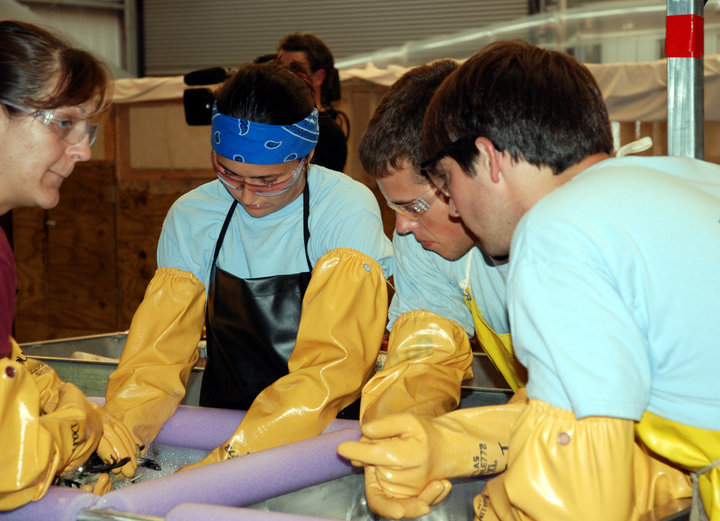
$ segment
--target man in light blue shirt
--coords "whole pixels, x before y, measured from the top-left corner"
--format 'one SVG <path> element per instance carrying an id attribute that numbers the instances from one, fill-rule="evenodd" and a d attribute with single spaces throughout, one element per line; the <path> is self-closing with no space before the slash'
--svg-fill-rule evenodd
<path id="1" fill-rule="evenodd" d="M 395 293 L 390 306 L 388 328 L 390 332 L 386 362 L 364 387 L 361 400 L 361 418 L 364 422 L 398 412 L 411 412 L 425 416 L 438 416 L 455 408 L 459 405 L 462 380 L 472 376 L 471 365 L 473 357 L 469 340 L 474 334 L 513 390 L 524 385 L 524 371 L 512 354 L 505 298 L 507 262 L 486 257 L 475 245 L 474 239 L 459 219 L 448 214 L 448 202 L 420 172 L 422 119 L 427 105 L 438 86 L 458 66 L 452 60 L 442 60 L 407 71 L 390 89 L 376 110 L 360 145 L 360 158 L 366 171 L 375 178 L 388 204 L 397 213 L 393 240 Z M 365 468 L 367 501 L 374 511 L 389 518 L 417 515 L 416 504 L 378 493 L 374 469 L 370 466 Z M 510 418 L 504 415 L 488 433 L 488 438 L 506 440 Z"/>
<path id="2" fill-rule="evenodd" d="M 692 496 L 697 519 L 720 521 L 720 322 L 716 319 L 720 302 L 720 166 L 691 158 L 667 157 L 610 158 L 613 142 L 606 108 L 595 79 L 584 65 L 567 54 L 541 49 L 524 41 L 495 42 L 466 61 L 438 90 L 426 113 L 423 130 L 424 170 L 438 190 L 451 198 L 451 214 L 460 216 L 489 256 L 509 255 L 508 306 L 516 355 L 528 369 L 527 404 L 512 426 L 505 472 L 491 480 L 474 503 L 476 518 L 483 521 L 638 520 L 650 510 Z M 387 494 L 421 495 L 433 480 L 468 475 L 467 448 L 483 441 L 471 430 L 482 423 L 477 420 L 461 427 L 451 413 L 428 422 L 405 414 L 363 426 L 367 441 L 339 447 L 341 454 L 358 461 L 372 461 L 384 481 L 379 484 Z"/>

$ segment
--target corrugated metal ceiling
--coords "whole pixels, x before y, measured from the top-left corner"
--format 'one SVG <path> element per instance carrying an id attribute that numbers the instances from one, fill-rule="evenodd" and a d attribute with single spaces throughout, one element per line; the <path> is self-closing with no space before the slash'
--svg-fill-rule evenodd
<path id="1" fill-rule="evenodd" d="M 214 66 L 234 67 L 264 54 L 274 52 L 281 37 L 295 31 L 315 33 L 327 43 L 337 60 L 349 56 L 401 45 L 407 42 L 511 20 L 528 15 L 528 0 L 313 0 L 309 1 L 213 0 L 200 2 L 196 0 L 146 0 L 142 3 L 145 75 L 162 75 L 183 74 L 192 70 Z"/>

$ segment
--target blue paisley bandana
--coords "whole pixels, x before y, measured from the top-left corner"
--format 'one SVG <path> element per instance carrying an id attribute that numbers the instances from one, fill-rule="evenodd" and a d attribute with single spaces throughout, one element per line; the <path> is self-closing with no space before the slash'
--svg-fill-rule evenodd
<path id="1" fill-rule="evenodd" d="M 318 108 L 313 109 L 312 113 L 300 122 L 288 125 L 270 125 L 224 115 L 217 110 L 217 102 L 213 104 L 211 144 L 216 154 L 234 161 L 262 165 L 284 163 L 304 157 L 315 147 L 319 137 Z"/>

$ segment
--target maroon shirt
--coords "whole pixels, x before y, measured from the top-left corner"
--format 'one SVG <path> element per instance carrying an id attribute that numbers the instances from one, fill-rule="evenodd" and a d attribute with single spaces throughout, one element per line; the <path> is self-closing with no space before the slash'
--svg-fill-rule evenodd
<path id="1" fill-rule="evenodd" d="M 15 302 L 17 282 L 16 277 L 16 268 L 14 256 L 4 231 L 0 228 L 0 359 L 9 356 L 11 351 L 10 337 L 12 333 L 12 327 L 15 310 Z"/>

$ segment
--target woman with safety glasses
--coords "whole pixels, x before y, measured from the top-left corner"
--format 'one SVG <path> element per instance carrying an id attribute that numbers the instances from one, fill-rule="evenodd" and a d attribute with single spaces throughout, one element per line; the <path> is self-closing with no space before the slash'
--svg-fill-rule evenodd
<path id="1" fill-rule="evenodd" d="M 131 428 L 139 446 L 148 446 L 182 400 L 191 368 L 198 359 L 196 347 L 205 323 L 207 332 L 207 361 L 201 388 L 200 405 L 248 410 L 234 435 L 199 464 L 215 462 L 321 434 L 339 412 L 356 400 L 375 363 L 384 330 L 387 301 L 385 277 L 390 275 L 392 248 L 384 233 L 377 201 L 368 188 L 343 174 L 310 163 L 318 137 L 318 116 L 311 84 L 301 75 L 272 63 L 244 65 L 218 89 L 213 110 L 210 161 L 219 178 L 185 194 L 175 203 L 166 217 L 158 248 L 158 269 L 133 320 L 119 367 L 109 378 L 105 407 Z"/>
<path id="2" fill-rule="evenodd" d="M 60 185 L 71 173 L 77 161 L 88 161 L 96 129 L 90 122 L 91 118 L 107 106 L 110 78 L 105 66 L 87 52 L 75 48 L 39 27 L 18 22 L 2 21 L 0 25 L 0 215 L 19 207 L 54 208 L 58 203 Z M 10 510 L 42 497 L 57 474 L 74 469 L 85 462 L 95 451 L 107 462 L 119 461 L 119 453 L 126 454 L 135 447 L 130 432 L 119 422 L 86 398 L 75 385 L 63 382 L 49 366 L 25 357 L 11 335 L 15 307 L 16 273 L 14 258 L 5 233 L 0 229 L 0 438 L 3 442 L 0 454 L 0 510 Z M 122 472 L 132 476 L 136 467 L 134 454 L 130 453 Z M 104 491 L 112 485 L 109 479 L 100 479 L 96 492 Z"/>

